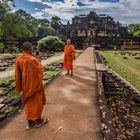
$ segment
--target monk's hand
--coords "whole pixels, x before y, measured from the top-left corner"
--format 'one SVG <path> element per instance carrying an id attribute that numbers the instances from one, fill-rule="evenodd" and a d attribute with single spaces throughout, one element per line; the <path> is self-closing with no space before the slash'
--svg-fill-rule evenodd
<path id="1" fill-rule="evenodd" d="M 44 86 L 41 82 L 41 85 L 39 85 L 39 92 L 40 94 L 40 90 L 41 92 L 43 88 L 44 90 Z"/>

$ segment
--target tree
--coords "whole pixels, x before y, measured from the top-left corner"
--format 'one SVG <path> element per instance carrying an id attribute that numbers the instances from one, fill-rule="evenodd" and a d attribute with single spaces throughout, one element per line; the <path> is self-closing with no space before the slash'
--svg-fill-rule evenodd
<path id="1" fill-rule="evenodd" d="M 24 35 L 24 37 L 28 36 L 32 36 L 32 34 L 28 29 L 26 26 L 26 25 L 23 19 L 15 14 L 16 13 L 7 13 L 9 14 L 5 14 L 3 17 L 3 19 L 1 23 L 2 25 L 2 30 L 1 28 L 2 32 L 2 37 L 4 38 L 11 39 L 19 37 L 23 37 Z"/>
<path id="2" fill-rule="evenodd" d="M 2 43 L 0 43 L 0 53 L 2 53 L 4 51 L 5 47 L 6 46 Z"/>
<path id="3" fill-rule="evenodd" d="M 4 49 L 5 47 L 3 43 L 0 43 L 0 49 Z"/>
<path id="4" fill-rule="evenodd" d="M 2 24 L 0 22 L 0 39 L 2 35 Z"/>
<path id="5" fill-rule="evenodd" d="M 50 26 L 50 21 L 47 19 L 37 19 L 38 25 L 41 26 Z"/>
<path id="6" fill-rule="evenodd" d="M 25 25 L 32 34 L 34 36 L 38 35 L 37 34 L 38 23 L 37 19 L 31 16 L 30 14 L 26 13 L 27 12 L 21 9 L 17 11 L 16 10 L 15 14 L 20 17 L 24 20 L 24 23 Z"/>
<path id="7" fill-rule="evenodd" d="M 59 17 L 55 16 L 51 18 L 51 25 L 57 32 L 58 30 L 59 29 L 61 24 L 60 19 Z"/>
<path id="8" fill-rule="evenodd" d="M 0 17 L 8 11 L 10 11 L 10 6 L 9 8 L 8 2 L 12 2 L 13 6 L 16 6 L 14 4 L 14 0 L 0 0 Z"/>
<path id="9" fill-rule="evenodd" d="M 129 33 L 133 34 L 135 36 L 140 36 L 140 24 L 130 24 L 128 27 L 128 29 Z"/>
<path id="10" fill-rule="evenodd" d="M 2 36 L 1 34 L 2 38 L 8 39 L 7 44 L 10 44 L 5 46 L 7 48 L 8 48 L 9 51 L 12 52 L 15 50 L 18 50 L 14 48 L 18 46 L 16 45 L 19 44 L 15 41 L 14 40 L 15 38 L 22 37 L 27 37 L 32 36 L 32 34 L 28 29 L 24 23 L 24 20 L 20 17 L 18 16 L 14 13 L 7 13 L 4 15 L 3 16 L 1 23 L 2 29 L 1 27 Z"/>
<path id="11" fill-rule="evenodd" d="M 3 13 L 0 18 L 0 37 L 12 38 L 21 37 L 42 36 L 55 35 L 56 35 L 60 25 L 60 18 L 58 17 L 52 17 L 52 19 L 51 24 L 48 19 L 38 19 L 32 16 L 25 11 L 21 9 L 15 12 L 16 13 L 11 13 L 11 12 L 7 10 L 4 15 Z M 12 0 L 4 0 L 2 0 L 7 2 L 4 2 L 0 2 L 0 4 L 3 6 L 5 3 L 5 10 L 8 6 L 7 1 L 14 1 Z"/>
<path id="12" fill-rule="evenodd" d="M 55 35 L 55 29 L 53 29 L 50 25 L 50 23 L 48 19 L 37 19 L 33 17 L 25 11 L 21 9 L 17 11 L 16 10 L 16 15 L 20 16 L 23 20 L 24 18 L 24 23 L 25 23 L 28 29 L 28 31 L 29 29 L 31 33 L 32 31 L 33 36 L 44 36 L 51 35 Z"/>
<path id="13" fill-rule="evenodd" d="M 43 26 L 39 27 L 37 31 L 39 37 L 40 36 L 52 36 L 56 35 L 56 32 L 52 27 L 48 26 Z"/>

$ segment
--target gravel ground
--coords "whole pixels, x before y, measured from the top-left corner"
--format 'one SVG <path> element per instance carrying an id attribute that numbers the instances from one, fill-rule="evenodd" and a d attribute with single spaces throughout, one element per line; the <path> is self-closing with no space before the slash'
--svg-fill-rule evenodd
<path id="1" fill-rule="evenodd" d="M 116 128 L 117 140 L 140 140 L 140 117 L 138 115 L 134 113 L 131 106 L 128 102 L 124 96 L 118 96 L 120 95 L 114 96 L 108 95 L 110 96 L 107 96 L 109 108 L 112 116 L 112 121 L 114 125 Z"/>

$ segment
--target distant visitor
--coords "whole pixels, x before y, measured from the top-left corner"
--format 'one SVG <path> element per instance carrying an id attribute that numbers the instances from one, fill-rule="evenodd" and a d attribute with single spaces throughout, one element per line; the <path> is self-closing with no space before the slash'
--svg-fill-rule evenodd
<path id="1" fill-rule="evenodd" d="M 31 129 L 29 128 L 35 127 L 37 128 L 48 122 L 48 118 L 42 119 L 41 116 L 43 108 L 43 105 L 45 105 L 46 101 L 44 90 L 44 87 L 42 82 L 43 76 L 43 66 L 37 58 L 38 57 L 36 57 L 32 55 L 33 49 L 33 45 L 29 42 L 25 42 L 23 45 L 23 54 L 16 59 L 15 79 L 16 81 L 16 90 L 18 93 L 22 91 L 22 99 L 23 103 L 25 106 L 25 115 L 28 122 L 27 128 L 25 129 Z"/>
<path id="2" fill-rule="evenodd" d="M 69 75 L 69 73 L 72 77 L 73 75 L 73 60 L 75 59 L 75 55 L 76 51 L 73 45 L 72 45 L 70 40 L 68 39 L 65 46 L 64 51 L 64 67 L 67 71 L 66 75 Z"/>

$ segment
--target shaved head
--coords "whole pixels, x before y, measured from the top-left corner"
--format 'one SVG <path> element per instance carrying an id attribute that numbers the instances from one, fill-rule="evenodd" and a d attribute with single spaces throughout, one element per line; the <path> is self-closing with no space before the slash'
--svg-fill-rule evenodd
<path id="1" fill-rule="evenodd" d="M 71 42 L 71 40 L 69 39 L 65 42 L 68 44 L 72 43 Z"/>
<path id="2" fill-rule="evenodd" d="M 32 43 L 28 42 L 24 42 L 22 48 L 24 52 L 27 52 L 32 53 L 33 47 Z"/>

